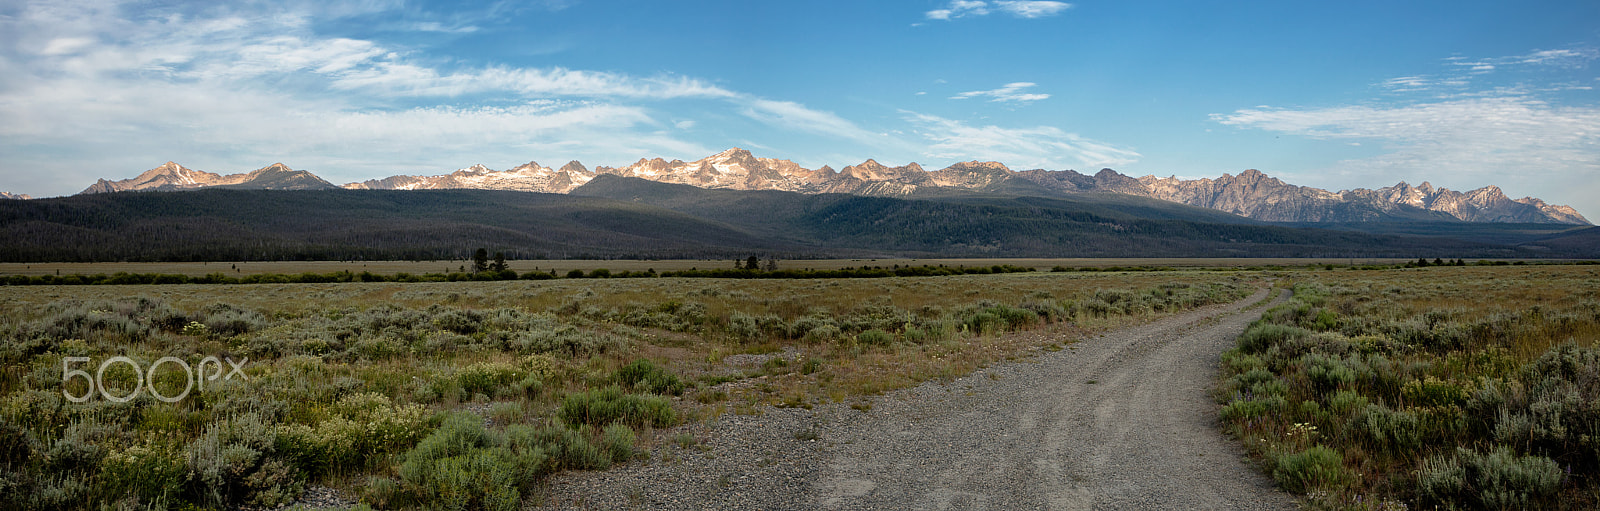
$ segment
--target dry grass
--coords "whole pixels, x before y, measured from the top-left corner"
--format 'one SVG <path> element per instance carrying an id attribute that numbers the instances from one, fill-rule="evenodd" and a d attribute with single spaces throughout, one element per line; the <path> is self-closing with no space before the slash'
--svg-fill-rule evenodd
<path id="1" fill-rule="evenodd" d="M 98 274 L 133 273 L 179 274 L 196 277 L 218 272 L 230 275 L 315 273 L 322 274 L 344 271 L 359 273 L 363 271 L 386 275 L 404 272 L 414 274 L 454 272 L 473 264 L 469 259 L 439 261 L 299 261 L 233 262 L 11 263 L 0 263 L 0 275 Z M 1142 266 L 1184 268 L 1228 268 L 1339 265 L 1385 265 L 1403 263 L 1404 259 L 1309 259 L 1287 258 L 1062 258 L 1058 259 L 855 259 L 787 260 L 777 262 L 780 268 L 829 270 L 865 266 L 977 266 L 1011 265 L 1047 270 L 1056 266 L 1096 268 Z M 523 273 L 534 270 L 556 270 L 561 274 L 573 269 L 588 271 L 601 268 L 617 271 L 668 271 L 731 268 L 733 260 L 508 260 L 510 269 Z"/>
<path id="2" fill-rule="evenodd" d="M 983 366 L 1071 343 L 1090 332 L 1152 319 L 1188 307 L 1236 299 L 1262 284 L 1255 273 L 1180 270 L 1159 272 L 1029 273 L 906 278 L 793 280 L 601 279 L 484 282 L 0 287 L 0 355 L 8 368 L 0 377 L 0 447 L 31 445 L 16 480 L 31 495 L 60 499 L 31 506 L 92 508 L 104 504 L 148 506 L 151 488 L 177 488 L 179 499 L 203 505 L 279 502 L 307 476 L 324 484 L 347 484 L 376 504 L 431 506 L 432 479 L 393 468 L 424 454 L 407 452 L 448 441 L 417 441 L 435 435 L 475 435 L 479 446 L 463 452 L 429 451 L 443 463 L 479 463 L 494 468 L 494 477 L 607 465 L 591 448 L 602 444 L 620 461 L 634 437 L 620 430 L 558 419 L 558 408 L 580 402 L 594 410 L 648 409 L 652 420 L 633 419 L 646 447 L 660 441 L 650 431 L 675 419 L 703 420 L 721 413 L 760 413 L 765 406 L 802 406 L 846 401 L 928 380 L 957 377 Z M 157 357 L 249 356 L 248 379 L 172 406 L 147 400 L 134 407 L 60 403 L 62 356 L 87 356 L 98 362 L 121 354 L 147 365 Z M 145 464 L 150 456 L 171 466 L 239 475 L 231 494 L 217 496 L 196 479 L 146 478 L 94 457 L 68 462 L 51 458 L 86 444 L 116 455 L 103 459 Z M 349 420 L 347 400 L 370 392 L 384 416 L 404 416 L 401 431 L 359 452 L 349 452 Z M 638 359 L 649 359 L 687 386 L 668 414 L 660 409 L 662 387 L 603 391 L 620 383 L 618 369 Z M 479 433 L 444 413 L 464 411 L 488 417 L 493 428 Z M 229 459 L 215 452 L 257 452 L 246 465 L 212 470 Z M 242 420 L 241 432 L 219 437 L 212 430 Z M 409 411 L 417 405 L 437 414 L 424 422 Z"/>

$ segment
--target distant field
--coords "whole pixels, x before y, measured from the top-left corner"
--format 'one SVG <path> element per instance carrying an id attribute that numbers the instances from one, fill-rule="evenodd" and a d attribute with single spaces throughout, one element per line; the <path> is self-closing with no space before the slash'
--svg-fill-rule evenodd
<path id="1" fill-rule="evenodd" d="M 151 273 L 199 276 L 220 272 L 232 275 L 264 274 L 334 273 L 339 271 L 368 272 L 388 275 L 403 272 L 418 274 L 453 272 L 471 265 L 470 261 L 446 260 L 442 261 L 381 261 L 353 262 L 331 261 L 213 262 L 51 263 L 0 263 L 0 275 L 13 275 Z M 1019 259 L 856 259 L 780 260 L 777 265 L 783 269 L 835 269 L 864 266 L 976 266 L 1013 265 L 1047 270 L 1055 266 L 1076 267 L 1146 266 L 1163 267 L 1240 267 L 1372 264 L 1404 263 L 1404 259 L 1211 258 L 1089 258 Z M 733 260 L 525 260 L 509 261 L 510 268 L 520 273 L 537 269 L 563 272 L 574 269 L 587 271 L 599 268 L 620 271 L 711 269 L 733 267 Z"/>

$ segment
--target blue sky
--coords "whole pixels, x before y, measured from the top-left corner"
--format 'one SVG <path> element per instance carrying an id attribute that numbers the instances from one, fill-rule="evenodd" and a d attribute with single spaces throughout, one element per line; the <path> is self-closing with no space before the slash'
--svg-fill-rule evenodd
<path id="1" fill-rule="evenodd" d="M 285 2 L 225 3 L 0 0 L 0 190 L 44 196 L 73 194 L 100 177 L 125 178 L 170 160 L 213 173 L 244 172 L 278 161 L 340 183 L 400 174 L 437 174 L 479 163 L 501 170 L 529 161 L 619 166 L 643 157 L 696 159 L 735 145 L 811 167 L 848 165 L 870 158 L 894 165 L 915 161 L 931 169 L 966 160 L 997 160 L 1013 167 L 1207 177 L 1254 168 L 1296 184 L 1338 189 L 1422 182 L 1462 190 L 1496 183 L 1514 198 L 1531 195 L 1600 215 L 1600 2 L 1266 2 L 1126 1 L 620 2 L 554 0 L 461 6 L 451 2 Z"/>

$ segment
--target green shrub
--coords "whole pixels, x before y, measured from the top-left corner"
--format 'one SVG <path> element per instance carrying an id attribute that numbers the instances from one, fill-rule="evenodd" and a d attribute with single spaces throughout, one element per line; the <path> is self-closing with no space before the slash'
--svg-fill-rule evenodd
<path id="1" fill-rule="evenodd" d="M 647 359 L 638 359 L 619 369 L 611 378 L 611 382 L 636 391 L 652 393 L 662 395 L 681 395 L 686 385 L 676 376 L 655 365 Z"/>
<path id="2" fill-rule="evenodd" d="M 1332 392 L 1343 386 L 1352 384 L 1367 377 L 1371 371 L 1358 361 L 1341 359 L 1337 357 L 1315 353 L 1311 353 L 1302 356 L 1300 360 L 1304 373 L 1313 386 L 1313 391 L 1319 395 Z"/>
<path id="3" fill-rule="evenodd" d="M 892 343 L 894 339 L 893 335 L 882 330 L 874 328 L 862 332 L 857 334 L 856 339 L 859 344 L 874 346 L 886 346 Z"/>
<path id="4" fill-rule="evenodd" d="M 262 507 L 273 507 L 290 502 L 297 498 L 303 486 L 298 471 L 289 463 L 275 456 L 276 436 L 272 429 L 256 414 L 246 414 L 210 425 L 201 437 L 188 446 L 188 469 L 200 501 L 208 505 L 220 506 L 241 504 Z"/>
<path id="5" fill-rule="evenodd" d="M 736 311 L 730 314 L 727 324 L 727 331 L 739 340 L 746 342 L 756 340 L 763 336 L 763 332 L 755 317 L 749 315 L 742 312 Z"/>
<path id="6" fill-rule="evenodd" d="M 1228 403 L 1220 413 L 1222 419 L 1230 421 L 1241 421 L 1265 416 L 1285 409 L 1289 403 L 1281 396 L 1271 396 L 1258 399 L 1236 399 Z"/>
<path id="7" fill-rule="evenodd" d="M 1297 327 L 1259 321 L 1252 324 L 1240 337 L 1238 341 L 1238 349 L 1247 354 L 1257 354 L 1265 352 L 1270 347 L 1286 340 L 1304 337 L 1311 333 L 1307 330 Z"/>
<path id="8" fill-rule="evenodd" d="M 1259 367 L 1240 374 L 1235 375 L 1232 379 L 1236 388 L 1243 390 L 1249 389 L 1259 384 L 1276 380 L 1276 378 L 1274 374 L 1264 367 Z"/>
<path id="9" fill-rule="evenodd" d="M 588 355 L 603 354 L 619 349 L 625 345 L 623 339 L 609 334 L 585 331 L 569 325 L 563 325 L 547 328 L 542 327 L 516 333 L 506 342 L 513 350 L 525 354 L 557 354 L 575 358 Z"/>
<path id="10" fill-rule="evenodd" d="M 804 375 L 809 375 L 821 370 L 823 364 L 821 360 L 812 358 L 808 358 L 802 365 L 800 373 Z"/>
<path id="11" fill-rule="evenodd" d="M 1334 489 L 1342 487 L 1351 481 L 1352 476 L 1343 466 L 1343 456 L 1338 452 L 1318 444 L 1301 452 L 1283 456 L 1278 459 L 1272 475 L 1287 491 L 1302 493 L 1317 489 Z"/>
<path id="12" fill-rule="evenodd" d="M 505 435 L 508 445 L 519 451 L 527 451 L 537 449 L 545 453 L 547 457 L 546 465 L 543 470 L 547 472 L 564 469 L 578 469 L 582 470 L 601 469 L 609 467 L 611 462 L 610 454 L 594 444 L 584 433 L 558 424 L 542 427 L 515 425 L 506 428 Z"/>
<path id="13" fill-rule="evenodd" d="M 1018 305 L 1022 309 L 1030 311 L 1046 322 L 1051 322 L 1070 321 L 1072 318 L 1072 314 L 1069 309 L 1056 302 L 1048 301 L 1028 301 Z"/>
<path id="14" fill-rule="evenodd" d="M 570 394 L 563 398 L 556 415 L 572 426 L 583 425 L 604 426 L 619 422 L 637 427 L 649 426 L 662 427 L 675 423 L 676 416 L 667 399 L 658 396 L 633 394 L 626 394 L 620 387 L 613 385 L 605 388 Z"/>
<path id="15" fill-rule="evenodd" d="M 804 334 L 805 341 L 818 342 L 830 341 L 836 339 L 842 335 L 841 331 L 837 326 L 829 324 L 824 324 L 813 327 Z"/>
<path id="16" fill-rule="evenodd" d="M 1409 381 L 1401 388 L 1401 396 L 1409 403 L 1416 406 L 1457 406 L 1465 404 L 1470 396 L 1468 390 L 1455 383 L 1441 380 L 1432 376 L 1428 376 L 1423 379 Z"/>
<path id="17" fill-rule="evenodd" d="M 1329 408 L 1336 414 L 1341 416 L 1348 417 L 1359 412 L 1364 412 L 1370 401 L 1366 397 L 1355 391 L 1349 390 L 1339 390 L 1328 400 Z"/>
<path id="18" fill-rule="evenodd" d="M 602 436 L 602 447 L 613 462 L 624 462 L 632 458 L 635 452 L 634 447 L 636 440 L 636 434 L 630 427 L 620 424 L 611 424 L 604 428 Z"/>
<path id="19" fill-rule="evenodd" d="M 117 497 L 129 496 L 137 498 L 139 502 L 151 503 L 177 501 L 181 496 L 188 478 L 188 466 L 181 456 L 159 445 L 137 445 L 108 454 L 101 465 L 100 482 L 103 490 Z"/>
<path id="20" fill-rule="evenodd" d="M 1357 425 L 1374 444 L 1392 453 L 1401 454 L 1409 452 L 1420 446 L 1422 430 L 1417 415 L 1407 411 L 1397 411 L 1378 404 L 1371 404 L 1366 407 Z"/>
<path id="21" fill-rule="evenodd" d="M 1259 369 L 1266 370 L 1267 366 L 1264 360 L 1257 355 L 1244 353 L 1236 349 L 1231 349 L 1223 353 L 1221 358 L 1225 367 L 1229 373 L 1234 374 L 1244 373 Z"/>
<path id="22" fill-rule="evenodd" d="M 1563 479 L 1563 471 L 1553 460 L 1538 456 L 1518 456 L 1508 448 L 1500 445 L 1486 455 L 1459 447 L 1455 453 L 1431 457 L 1424 461 L 1417 475 L 1418 493 L 1432 502 L 1451 507 L 1458 506 L 1493 509 L 1531 509 L 1541 507 L 1557 490 Z"/>
<path id="23" fill-rule="evenodd" d="M 467 366 L 457 371 L 456 378 L 463 392 L 468 395 L 483 394 L 492 397 L 510 393 L 510 386 L 522 377 L 522 371 L 517 367 L 508 363 L 486 362 L 479 362 Z"/>
<path id="24" fill-rule="evenodd" d="M 960 312 L 962 324 L 971 332 L 978 334 L 990 334 L 1019 329 L 1039 322 L 1039 317 L 1034 311 L 1003 305 L 997 305 L 984 303 L 974 307 L 970 307 Z"/>
<path id="25" fill-rule="evenodd" d="M 471 414 L 455 414 L 446 419 L 441 426 L 404 455 L 397 471 L 407 493 L 424 508 L 462 510 L 474 509 L 511 510 L 520 509 L 522 492 L 526 491 L 548 462 L 545 452 L 536 445 L 517 445 L 483 428 L 481 417 Z"/>

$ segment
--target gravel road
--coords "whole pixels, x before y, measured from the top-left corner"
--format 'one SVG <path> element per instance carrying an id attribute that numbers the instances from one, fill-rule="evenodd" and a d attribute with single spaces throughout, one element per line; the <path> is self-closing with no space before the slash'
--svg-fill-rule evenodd
<path id="1" fill-rule="evenodd" d="M 550 481 L 542 506 L 565 509 L 1295 509 L 1295 498 L 1282 492 L 1244 460 L 1242 450 L 1216 429 L 1216 406 L 1207 391 L 1213 381 L 1217 358 L 1256 315 L 1242 310 L 1269 297 L 1266 289 L 1243 301 L 1201 309 L 1074 343 L 1067 349 L 993 367 L 947 383 L 929 383 L 876 398 L 866 413 L 836 404 L 813 409 L 768 409 L 759 416 L 726 415 L 711 423 L 686 426 L 680 434 L 693 435 L 700 443 L 689 447 L 662 446 L 650 460 L 606 471 L 561 474 Z"/>

